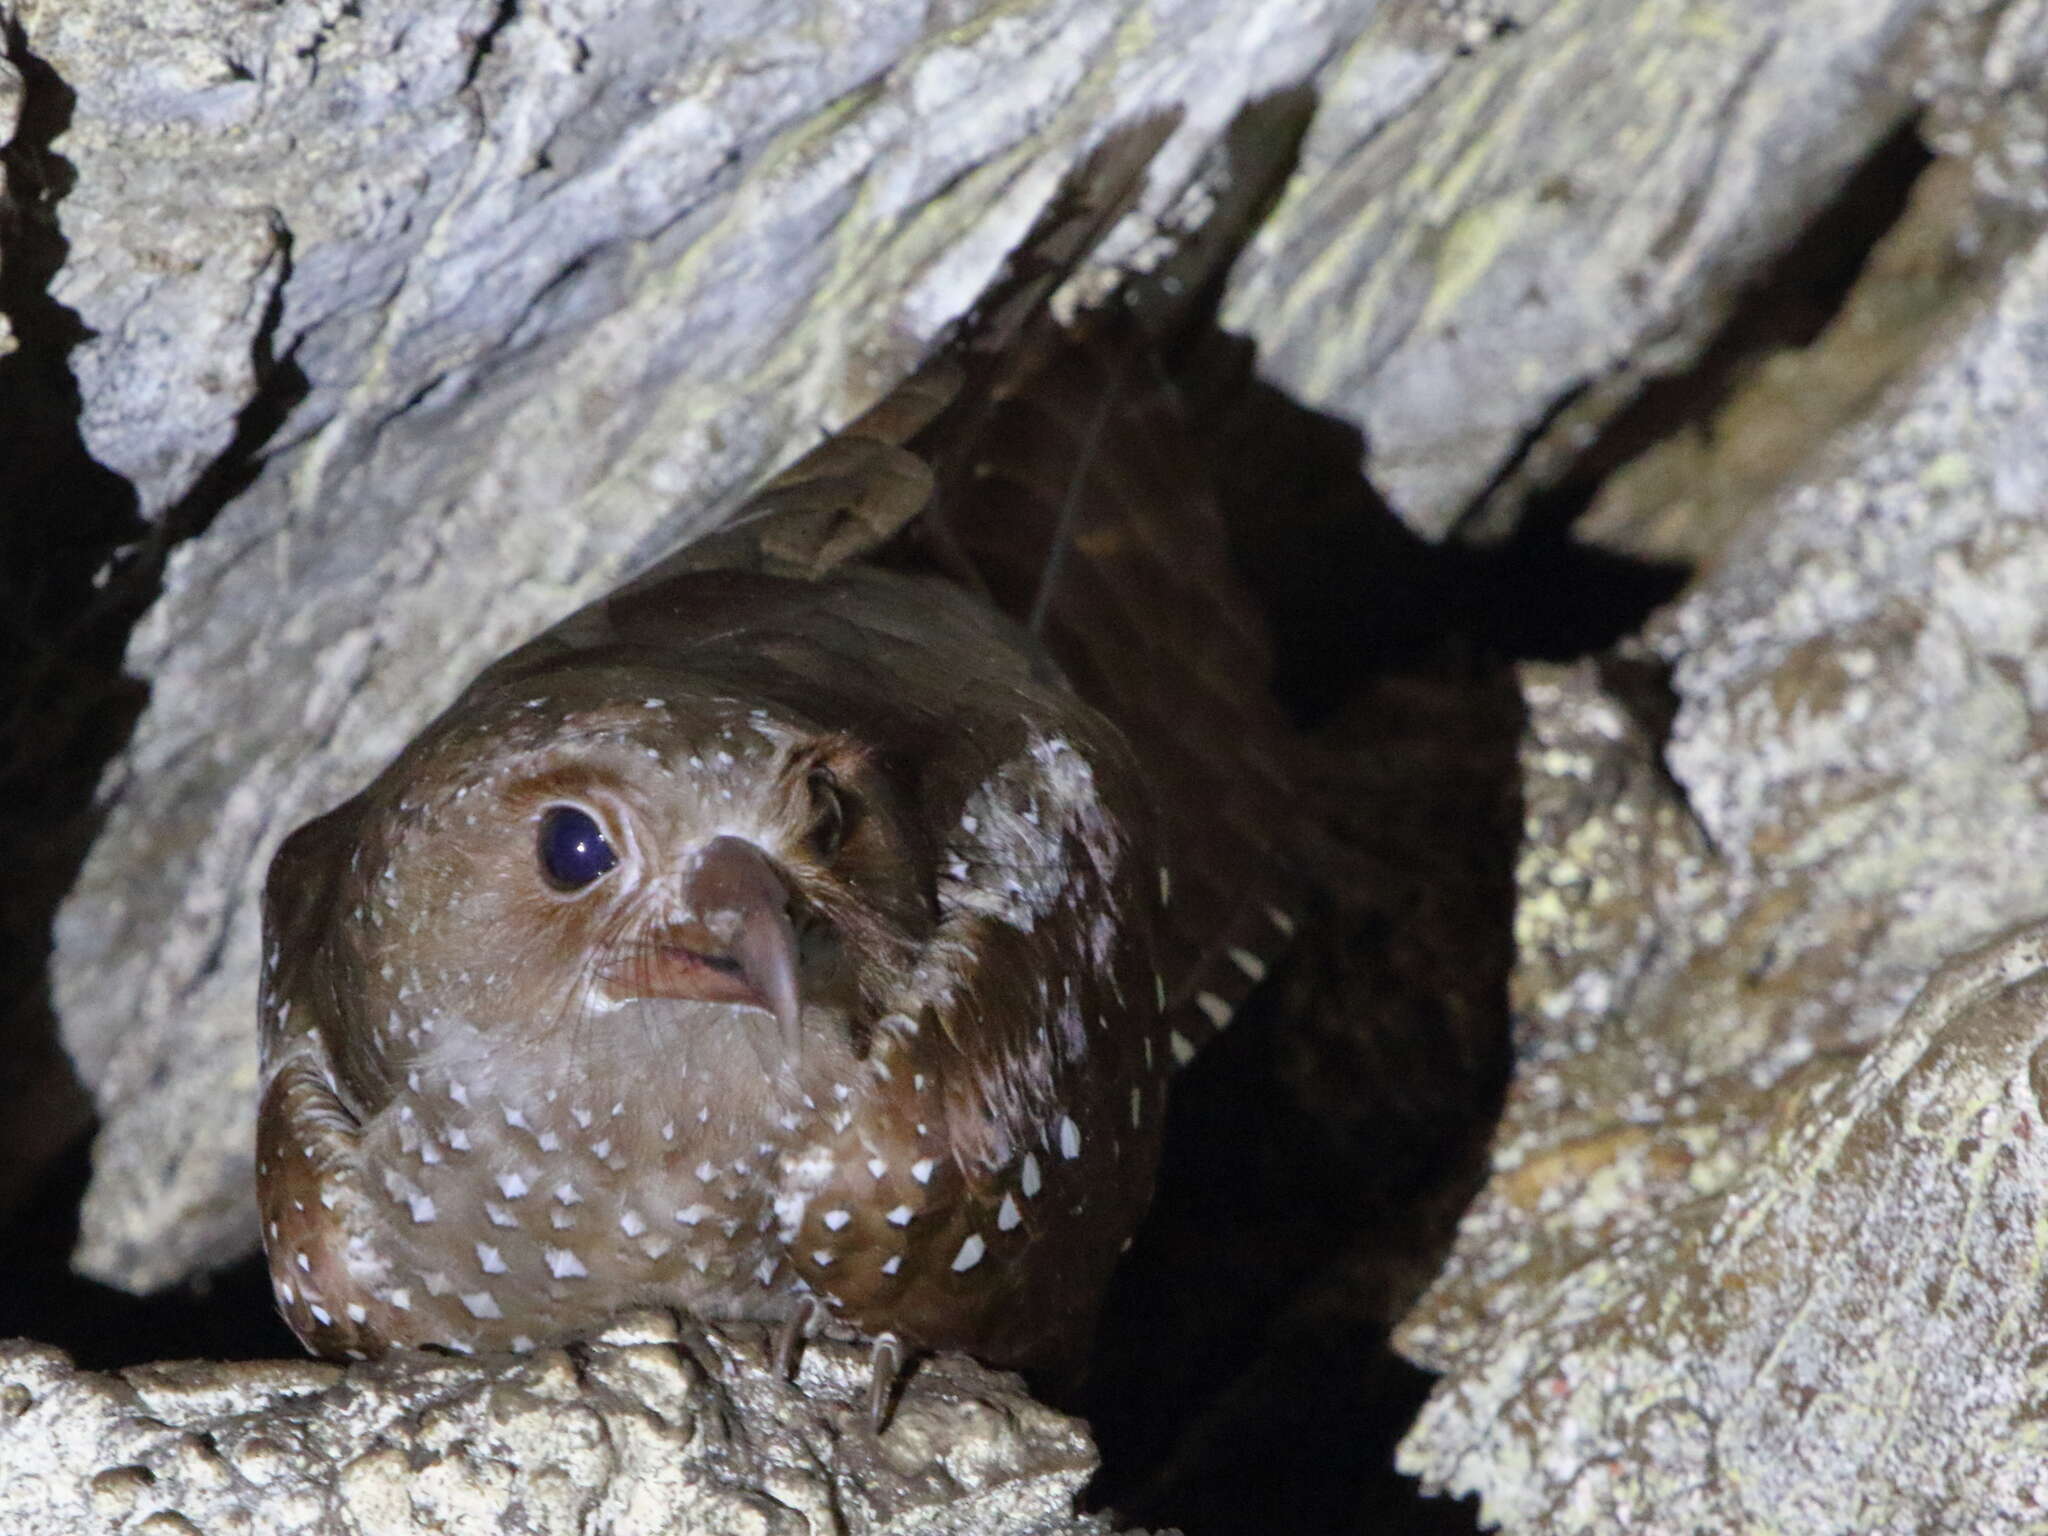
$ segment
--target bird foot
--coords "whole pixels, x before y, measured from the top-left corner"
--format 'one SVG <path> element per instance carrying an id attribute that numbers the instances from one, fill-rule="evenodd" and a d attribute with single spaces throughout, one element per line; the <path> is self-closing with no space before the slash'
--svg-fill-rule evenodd
<path id="1" fill-rule="evenodd" d="M 871 1352 L 868 1403 L 868 1418 L 871 1431 L 878 1436 L 887 1428 L 893 1403 L 894 1393 L 904 1361 L 902 1346 L 896 1335 L 883 1333 L 874 1340 Z"/>
<path id="2" fill-rule="evenodd" d="M 800 1364 L 803 1345 L 821 1310 L 814 1297 L 799 1297 L 795 1310 L 776 1333 L 772 1358 L 772 1367 L 776 1375 L 784 1381 L 794 1382 Z"/>

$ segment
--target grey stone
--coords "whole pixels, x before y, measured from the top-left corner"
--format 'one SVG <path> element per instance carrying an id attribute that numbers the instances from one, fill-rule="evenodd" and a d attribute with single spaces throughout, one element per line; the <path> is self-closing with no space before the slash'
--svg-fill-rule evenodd
<path id="1" fill-rule="evenodd" d="M 1325 77 L 1326 98 L 1294 185 L 1237 275 L 1225 321 L 1260 340 L 1265 375 L 1307 405 L 1356 421 L 1366 432 L 1365 472 L 1402 518 L 1431 538 L 1473 518 L 1497 534 L 1512 525 L 1523 491 L 1557 469 L 1644 380 L 1690 361 L 1762 262 L 1791 240 L 1855 164 L 1915 107 L 1911 76 L 1899 64 L 1945 8 L 1931 0 L 1743 0 L 1733 5 L 1685 0 L 1519 1 L 1482 8 L 1385 6 Z"/>
<path id="2" fill-rule="evenodd" d="M 1671 668 L 1677 708 L 1665 751 L 1592 667 L 1530 670 L 1516 1008 L 1521 1056 L 1488 1187 L 1466 1216 L 1452 1260 L 1399 1334 L 1405 1351 L 1446 1375 L 1403 1447 L 1402 1464 L 1434 1485 L 1481 1494 L 1485 1515 L 1512 1530 L 1888 1531 L 2037 1529 L 2035 1368 L 2023 1340 L 2039 1335 L 2037 1053 L 2048 1032 L 2047 934 L 2002 932 L 2048 912 L 2048 744 L 2040 614 L 2047 612 L 2048 239 L 2014 261 L 1977 317 L 1745 526 L 1710 575 L 1650 633 Z"/>
<path id="3" fill-rule="evenodd" d="M 866 1426 L 866 1351 L 819 1340 L 806 1351 L 796 1386 L 765 1369 L 766 1340 L 752 1333 L 681 1328 L 665 1313 L 627 1318 L 590 1346 L 514 1359 L 410 1359 L 344 1368 L 312 1363 L 166 1363 L 104 1374 L 76 1370 L 60 1351 L 25 1343 L 0 1344 L 0 1527 L 57 1534 L 112 1530 L 303 1533 L 518 1529 L 535 1533 L 847 1532 L 847 1536 L 1098 1536 L 1110 1527 L 1072 1511 L 1096 1458 L 1082 1425 L 1034 1404 L 1012 1379 L 955 1358 L 930 1362 L 909 1376 L 892 1420 L 878 1439 Z"/>

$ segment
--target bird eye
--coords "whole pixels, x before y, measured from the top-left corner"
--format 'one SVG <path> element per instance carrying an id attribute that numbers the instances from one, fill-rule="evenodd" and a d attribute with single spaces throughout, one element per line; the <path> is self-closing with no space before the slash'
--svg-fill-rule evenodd
<path id="1" fill-rule="evenodd" d="M 559 805 L 548 808 L 541 819 L 538 837 L 538 855 L 544 875 L 557 890 L 567 892 L 584 888 L 617 865 L 618 859 L 595 818 L 578 807 Z"/>
<path id="2" fill-rule="evenodd" d="M 819 767 L 812 770 L 807 781 L 814 809 L 814 817 L 808 836 L 812 849 L 821 860 L 831 860 L 843 844 L 850 816 L 847 794 L 829 768 Z"/>

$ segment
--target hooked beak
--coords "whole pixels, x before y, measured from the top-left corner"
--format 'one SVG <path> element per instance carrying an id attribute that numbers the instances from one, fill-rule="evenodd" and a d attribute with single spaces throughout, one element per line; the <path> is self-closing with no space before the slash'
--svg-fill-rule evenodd
<path id="1" fill-rule="evenodd" d="M 799 1052 L 801 999 L 798 980 L 796 935 L 788 914 L 789 890 L 770 859 L 750 841 L 724 834 L 704 845 L 684 884 L 683 903 L 690 917 L 649 936 L 649 946 L 618 979 L 624 996 L 740 1003 L 762 1008 L 775 1017 L 787 1056 L 793 1059 Z"/>

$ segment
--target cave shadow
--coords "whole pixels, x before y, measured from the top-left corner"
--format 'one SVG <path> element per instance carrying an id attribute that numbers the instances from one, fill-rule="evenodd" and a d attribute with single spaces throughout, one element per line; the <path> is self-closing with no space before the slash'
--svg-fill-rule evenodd
<path id="1" fill-rule="evenodd" d="M 0 885 L 0 1039 L 0 1145 L 0 1220 L 34 1199 L 50 1168 L 90 1128 L 91 1104 L 58 1040 L 47 968 L 56 906 L 73 882 L 96 828 L 91 799 L 102 768 L 129 732 L 141 706 L 141 690 L 121 675 L 120 660 L 131 618 L 108 583 L 108 563 L 146 533 L 132 486 L 92 459 L 79 431 L 81 400 L 68 358 L 91 333 L 49 290 L 69 251 L 54 210 L 76 181 L 72 166 L 50 147 L 72 122 L 75 94 L 28 48 L 19 22 L 0 20 L 0 48 L 22 81 L 21 116 L 13 139 L 0 149 L 0 310 L 15 345 L 0 360 L 0 705 L 0 845 L 9 851 L 9 878 Z M 0 1305 L 16 1290 L 13 1276 L 0 1277 Z"/>
<path id="2" fill-rule="evenodd" d="M 73 1275 L 69 1263 L 89 1171 L 94 1112 L 60 1040 L 48 972 L 57 910 L 76 880 L 103 819 L 94 798 L 104 771 L 128 742 L 149 694 L 122 666 L 131 631 L 160 591 L 164 562 L 175 545 L 201 532 L 260 469 L 262 448 L 307 389 L 293 359 L 270 354 L 277 301 L 255 345 L 256 396 L 238 418 L 231 443 L 175 505 L 146 520 L 133 484 L 94 458 L 80 428 L 83 403 L 70 358 L 94 333 L 51 290 L 71 250 L 58 214 L 77 172 L 53 147 L 72 123 L 77 95 L 31 47 L 19 21 L 0 18 L 0 51 L 22 78 L 21 114 L 13 139 L 0 148 L 0 312 L 16 344 L 0 361 L 0 841 L 11 861 L 0 891 L 0 1201 L 0 1337 L 25 1336 L 59 1344 L 87 1366 L 109 1366 L 174 1355 L 251 1358 L 296 1352 L 251 1261 L 148 1300 Z"/>
<path id="3" fill-rule="evenodd" d="M 1519 661 L 1597 655 L 1634 630 L 1687 579 L 1685 567 L 1634 562 L 1576 544 L 1562 522 L 1487 549 L 1432 544 L 1411 533 L 1362 478 L 1362 434 L 1253 379 L 1250 346 L 1210 330 L 1178 360 L 1196 438 L 1211 456 L 1240 567 L 1263 602 L 1275 642 L 1275 689 L 1314 740 L 1309 791 L 1331 836 L 1320 898 L 1289 959 L 1174 1086 L 1158 1198 L 1114 1286 L 1090 1382 L 1073 1404 L 1094 1425 L 1105 1462 L 1090 1497 L 1123 1524 L 1178 1526 L 1195 1536 L 1268 1530 L 1466 1532 L 1478 1529 L 1472 1504 L 1428 1497 L 1394 1469 L 1394 1448 L 1426 1395 L 1431 1378 L 1392 1351 L 1388 1331 L 1443 1261 L 1459 1212 L 1479 1186 L 1511 1061 L 1507 984 L 1513 959 L 1514 866 L 1521 837 Z"/>
<path id="4" fill-rule="evenodd" d="M 1690 366 L 1644 385 L 1528 499 L 1497 542 L 1473 516 L 1443 545 L 1417 538 L 1362 479 L 1363 436 L 1255 379 L 1250 345 L 1207 327 L 1182 347 L 1175 368 L 1220 487 L 1241 568 L 1262 598 L 1275 642 L 1275 689 L 1325 751 L 1316 790 L 1338 846 L 1321 904 L 1291 958 L 1175 1086 L 1157 1200 L 1110 1298 L 1093 1379 L 1076 1404 L 1094 1424 L 1105 1462 L 1090 1495 L 1122 1523 L 1183 1527 L 1191 1536 L 1270 1531 L 1476 1531 L 1476 1505 L 1428 1498 L 1393 1468 L 1393 1453 L 1432 1380 L 1391 1350 L 1388 1330 L 1442 1263 L 1460 1209 L 1477 1189 L 1512 1058 L 1507 983 L 1513 960 L 1514 861 L 1520 843 L 1518 662 L 1590 659 L 1659 742 L 1674 707 L 1661 663 L 1614 652 L 1692 578 L 1685 563 L 1629 559 L 1582 543 L 1573 531 L 1611 474 L 1675 432 L 1707 424 L 1757 367 L 1780 349 L 1809 345 L 1839 313 L 1875 246 L 1902 216 L 1931 157 L 1908 118 L 1846 174 L 1838 192 L 1750 283 Z M 1490 492 L 1521 471 L 1541 428 L 1513 456 Z"/>

